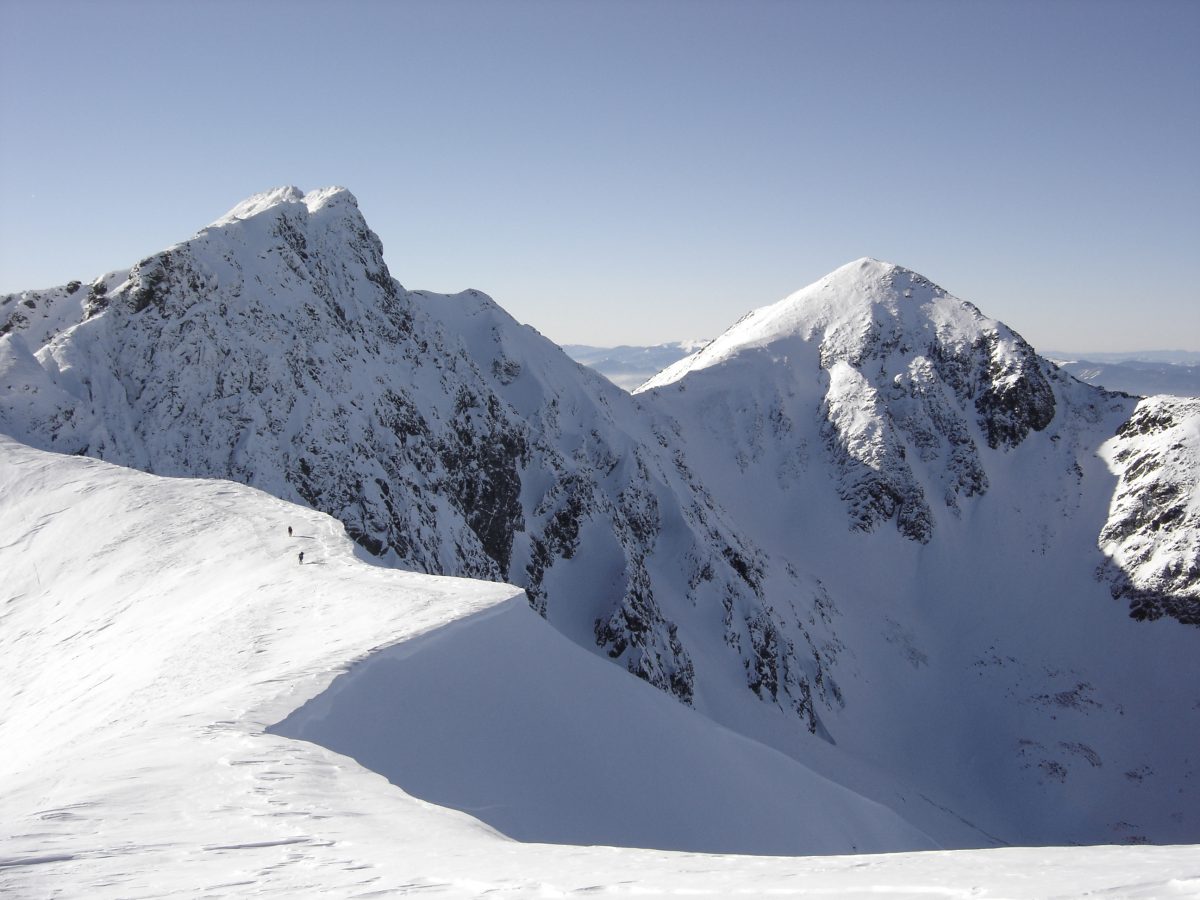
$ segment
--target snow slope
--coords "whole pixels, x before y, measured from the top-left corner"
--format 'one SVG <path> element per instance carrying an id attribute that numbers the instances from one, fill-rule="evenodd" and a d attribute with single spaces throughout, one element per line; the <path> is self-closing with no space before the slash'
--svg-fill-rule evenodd
<path id="1" fill-rule="evenodd" d="M 810 771 L 791 758 L 726 729 L 577 647 L 522 605 L 510 604 L 497 614 L 474 618 L 377 654 L 332 684 L 330 689 L 271 730 L 340 751 L 423 799 L 470 813 L 518 840 L 767 855 L 790 855 L 933 848 L 934 844 L 886 808 L 870 803 Z"/>
<path id="2" fill-rule="evenodd" d="M 612 697 L 670 700 L 567 643 L 516 601 L 511 587 L 400 572 L 366 564 L 332 519 L 229 482 L 155 478 L 92 460 L 42 453 L 4 438 L 0 440 L 0 571 L 4 571 L 0 646 L 0 892 L 12 897 L 345 896 L 373 893 L 519 897 L 680 892 L 722 896 L 801 892 L 806 896 L 864 896 L 887 892 L 947 896 L 1068 897 L 1099 889 L 1131 897 L 1200 896 L 1194 848 L 1085 848 L 802 858 L 736 857 L 514 843 L 469 817 L 422 802 L 335 752 L 268 732 L 265 727 L 333 684 L 324 701 L 344 708 L 365 684 L 387 682 L 389 668 L 407 678 L 446 672 L 434 659 L 441 644 L 479 652 L 489 628 L 544 650 L 569 685 L 623 681 Z M 685 736 L 757 765 L 763 760 L 681 707 L 670 706 L 696 724 Z M 436 720 L 455 729 L 474 722 L 478 701 L 460 718 L 449 702 Z M 428 757 L 417 761 L 424 772 L 461 761 Z M 628 741 L 636 755 L 654 754 L 654 745 Z M 575 703 L 567 708 L 585 725 L 591 712 Z M 320 698 L 297 715 L 313 721 Z M 651 722 L 627 721 L 633 735 Z"/>
<path id="3" fill-rule="evenodd" d="M 244 877 L 243 865 L 268 867 L 296 854 L 336 867 L 332 832 L 321 832 L 322 807 L 335 800 L 346 766 L 322 750 L 264 734 L 263 729 L 324 687 L 340 670 L 377 647 L 495 606 L 516 594 L 510 586 L 415 575 L 359 562 L 338 521 L 228 482 L 161 479 L 85 459 L 42 453 L 2 438 L 0 570 L 5 573 L 0 631 L 0 732 L 5 881 L 30 893 L 74 893 L 68 885 L 104 887 L 110 897 L 168 888 L 170 879 L 195 870 L 196 887 Z"/>

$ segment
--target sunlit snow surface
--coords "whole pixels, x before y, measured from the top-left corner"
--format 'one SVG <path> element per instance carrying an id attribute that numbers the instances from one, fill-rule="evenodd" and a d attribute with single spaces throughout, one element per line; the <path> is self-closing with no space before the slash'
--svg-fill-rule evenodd
<path id="1" fill-rule="evenodd" d="M 643 697 L 634 716 L 628 679 L 558 658 L 561 647 L 526 614 L 473 623 L 448 642 L 405 645 L 403 666 L 386 654 L 332 687 L 322 725 L 306 710 L 285 725 L 376 768 L 409 793 L 460 809 L 525 840 L 636 844 L 674 850 L 797 853 L 928 848 L 1045 844 L 1174 843 L 1200 841 L 1200 664 L 1193 621 L 1200 526 L 1194 453 L 1198 410 L 1101 392 L 1058 372 L 1012 331 L 909 269 L 863 258 L 736 324 L 655 388 L 632 397 L 571 362 L 555 346 L 474 290 L 451 296 L 406 290 L 390 276 L 379 245 L 348 191 L 281 189 L 252 197 L 193 238 L 95 281 L 0 299 L 0 430 L 40 447 L 81 453 L 162 474 L 231 478 L 328 511 L 388 560 L 425 571 L 519 581 L 556 631 L 689 703 L 705 724 Z M 508 684 L 570 686 L 578 717 L 537 693 L 502 689 Z M 591 793 L 588 809 L 572 808 L 580 794 L 550 789 L 546 762 L 576 767 L 553 782 Z M 396 713 L 375 722 L 367 686 Z M 457 712 L 451 730 L 433 687 Z M 895 828 L 864 797 L 908 823 Z"/>
<path id="2" fill-rule="evenodd" d="M 0 875 L 0 894 L 7 897 L 330 896 L 419 893 L 449 896 L 698 895 L 874 896 L 889 892 L 915 896 L 1200 896 L 1200 852 L 1191 847 L 1118 847 L 1018 849 L 803 858 L 752 857 L 516 843 L 467 816 L 415 799 L 343 756 L 263 730 L 315 696 L 355 662 L 393 644 L 375 659 L 404 656 L 402 643 L 469 616 L 459 630 L 486 629 L 489 619 L 520 635 L 521 611 L 509 586 L 406 574 L 362 563 L 334 520 L 227 482 L 156 478 L 88 459 L 54 456 L 0 438 Z M 456 707 L 446 706 L 447 727 L 455 727 Z M 579 678 L 579 673 L 550 671 L 548 677 Z"/>

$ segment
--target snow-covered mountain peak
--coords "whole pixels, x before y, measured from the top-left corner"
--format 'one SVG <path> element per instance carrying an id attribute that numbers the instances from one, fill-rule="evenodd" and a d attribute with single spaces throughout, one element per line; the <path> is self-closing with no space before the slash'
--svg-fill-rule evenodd
<path id="1" fill-rule="evenodd" d="M 335 185 L 311 191 L 304 195 L 304 201 L 310 212 L 314 213 L 327 206 L 344 203 L 357 208 L 357 198 L 345 187 Z"/>
<path id="2" fill-rule="evenodd" d="M 284 205 L 304 205 L 309 213 L 315 213 L 326 207 L 346 203 L 357 210 L 357 200 L 349 190 L 340 186 L 331 186 L 314 190 L 307 193 L 295 186 L 283 186 L 252 195 L 239 203 L 212 223 L 209 227 L 218 227 L 235 221 L 249 219 L 268 211 Z"/>
<path id="3" fill-rule="evenodd" d="M 751 312 L 705 348 L 661 372 L 638 389 L 638 393 L 687 390 L 703 417 L 724 404 L 735 418 L 734 432 L 757 433 L 760 421 L 815 425 L 838 475 L 838 492 L 849 508 L 852 527 L 868 531 L 892 518 L 903 535 L 923 544 L 930 539 L 938 516 L 928 498 L 957 517 L 961 500 L 985 493 L 988 481 L 979 448 L 1011 449 L 1051 424 L 1059 401 L 1050 383 L 1057 373 L 1017 334 L 911 269 L 862 257 L 772 305 Z M 677 413 L 681 402 L 656 398 Z"/>
<path id="4" fill-rule="evenodd" d="M 222 225 L 236 220 L 250 218 L 276 206 L 286 203 L 296 203 L 303 202 L 304 194 L 297 186 L 282 186 L 262 192 L 256 193 L 238 203 L 222 216 L 215 220 L 210 227 Z"/>
<path id="5" fill-rule="evenodd" d="M 789 356 L 783 342 L 815 343 L 820 346 L 822 368 L 841 358 L 856 364 L 881 343 L 888 348 L 923 343 L 922 334 L 971 343 L 981 332 L 996 324 L 984 318 L 973 306 L 955 298 L 923 275 L 892 263 L 864 257 L 847 264 L 777 302 L 750 312 L 715 340 L 696 353 L 664 370 L 637 390 L 644 391 L 676 382 L 689 373 L 725 363 L 737 356 L 775 346 L 772 359 Z"/>
<path id="6" fill-rule="evenodd" d="M 834 270 L 817 283 L 835 283 L 853 287 L 867 286 L 891 278 L 895 272 L 910 272 L 894 263 L 865 256 L 845 264 Z"/>

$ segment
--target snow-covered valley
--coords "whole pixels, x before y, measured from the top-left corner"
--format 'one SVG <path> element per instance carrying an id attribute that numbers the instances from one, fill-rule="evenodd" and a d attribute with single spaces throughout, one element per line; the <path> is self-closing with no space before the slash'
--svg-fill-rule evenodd
<path id="1" fill-rule="evenodd" d="M 402 288 L 348 191 L 285 188 L 252 197 L 190 240 L 91 282 L 0 298 L 0 428 L 3 438 L 3 708 L 4 874 L 21 894 L 277 891 L 282 894 L 435 887 L 460 895 L 568 890 L 861 893 L 920 882 L 918 892 L 1043 896 L 1091 885 L 1130 894 L 1196 891 L 1193 848 L 996 850 L 800 860 L 799 855 L 1060 844 L 1183 844 L 1200 839 L 1200 408 L 1195 401 L 1115 395 L 1077 381 L 1037 355 L 1016 333 L 913 272 L 863 259 L 743 320 L 630 395 L 584 369 L 476 290 L 448 297 Z M 1011 864 L 1071 872 L 1014 884 Z M 592 851 L 554 844 L 655 848 Z"/>

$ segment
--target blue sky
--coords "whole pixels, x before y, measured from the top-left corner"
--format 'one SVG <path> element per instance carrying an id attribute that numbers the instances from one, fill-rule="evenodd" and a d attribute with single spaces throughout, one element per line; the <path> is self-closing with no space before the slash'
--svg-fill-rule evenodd
<path id="1" fill-rule="evenodd" d="M 392 272 L 405 286 L 445 292 L 476 287 L 557 342 L 611 344 L 714 336 L 749 309 L 775 301 L 855 257 L 872 255 L 914 268 L 1017 329 L 1041 349 L 1137 350 L 1163 347 L 1200 350 L 1200 3 L 1162 0 L 829 2 L 345 2 L 83 2 L 0 0 L 0 292 L 47 286 L 125 266 L 191 234 L 246 196 L 281 184 L 348 186 L 383 243 Z"/>

